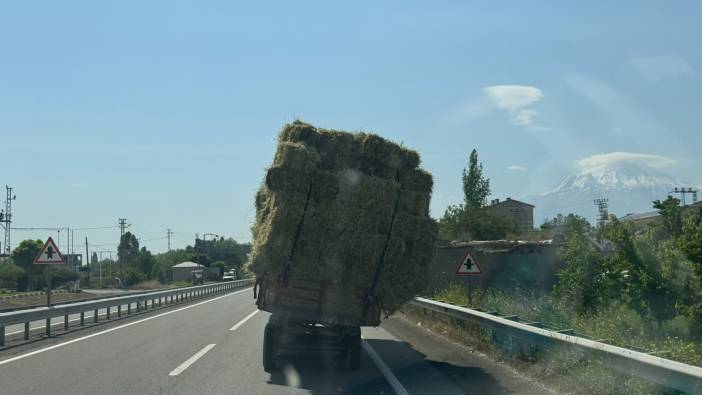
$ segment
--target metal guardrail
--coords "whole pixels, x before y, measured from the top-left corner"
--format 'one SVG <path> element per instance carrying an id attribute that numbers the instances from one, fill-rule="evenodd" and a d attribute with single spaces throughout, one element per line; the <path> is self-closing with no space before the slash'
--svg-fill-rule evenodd
<path id="1" fill-rule="evenodd" d="M 549 348 L 563 348 L 599 359 L 608 366 L 621 372 L 657 383 L 664 386 L 694 394 L 702 394 L 702 368 L 628 349 L 558 332 L 519 322 L 480 311 L 424 298 L 417 297 L 408 303 L 416 307 L 429 310 L 499 332 L 521 340 L 527 343 Z"/>
<path id="2" fill-rule="evenodd" d="M 105 318 L 110 319 L 112 313 L 111 308 L 116 307 L 116 316 L 121 317 L 123 313 L 122 306 L 127 306 L 126 314 L 132 314 L 132 305 L 136 304 L 136 311 L 148 310 L 150 300 L 152 309 L 166 304 L 172 304 L 206 296 L 253 284 L 253 278 L 235 281 L 149 292 L 123 296 L 111 297 L 46 307 L 39 307 L 22 310 L 0 313 L 0 346 L 4 346 L 5 340 L 5 327 L 18 324 L 24 324 L 24 339 L 28 341 L 30 332 L 30 322 L 46 320 L 45 329 L 47 336 L 51 336 L 51 318 L 64 316 L 64 330 L 69 330 L 69 315 L 80 314 L 80 326 L 85 325 L 85 312 L 93 310 L 93 321 L 98 322 L 98 310 L 107 309 Z"/>

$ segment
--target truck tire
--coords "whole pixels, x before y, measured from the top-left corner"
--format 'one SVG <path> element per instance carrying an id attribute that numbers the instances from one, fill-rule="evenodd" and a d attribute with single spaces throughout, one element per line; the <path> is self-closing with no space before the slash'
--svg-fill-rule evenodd
<path id="1" fill-rule="evenodd" d="M 349 370 L 358 370 L 360 365 L 360 355 L 361 343 L 360 330 L 358 334 L 348 335 L 345 336 L 346 355 L 345 356 L 345 367 Z"/>
<path id="2" fill-rule="evenodd" d="M 262 358 L 264 371 L 270 373 L 278 369 L 277 357 L 278 345 L 282 328 L 268 323 L 265 327 L 264 333 L 263 350 Z"/>

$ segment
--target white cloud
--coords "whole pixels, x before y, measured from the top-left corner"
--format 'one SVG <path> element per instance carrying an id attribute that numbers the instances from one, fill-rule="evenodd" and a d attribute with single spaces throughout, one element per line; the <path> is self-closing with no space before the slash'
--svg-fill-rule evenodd
<path id="1" fill-rule="evenodd" d="M 575 163 L 582 169 L 588 169 L 604 167 L 609 167 L 616 164 L 628 163 L 648 166 L 654 168 L 664 168 L 672 166 L 675 162 L 673 159 L 658 155 L 640 153 L 618 152 L 612 152 L 610 153 L 596 154 L 579 160 Z"/>
<path id="2" fill-rule="evenodd" d="M 668 78 L 677 78 L 691 76 L 695 74 L 694 70 L 687 60 L 681 56 L 676 54 L 667 54 L 663 55 L 640 57 L 636 57 L 631 60 L 633 67 L 646 79 L 652 82 L 656 82 Z"/>
<path id="3" fill-rule="evenodd" d="M 512 111 L 517 111 L 534 103 L 540 101 L 543 97 L 542 92 L 537 88 L 529 86 L 517 85 L 496 85 L 483 88 L 483 92 L 494 101 L 498 107 Z"/>
<path id="4" fill-rule="evenodd" d="M 526 171 L 527 169 L 526 167 L 519 165 L 511 165 L 507 167 L 508 170 L 517 171 Z"/>
<path id="5" fill-rule="evenodd" d="M 531 86 L 517 85 L 494 85 L 482 88 L 483 95 L 479 97 L 461 103 L 453 113 L 453 118 L 464 121 L 472 121 L 481 117 L 495 110 L 505 110 L 510 114 L 511 122 L 515 125 L 527 127 L 536 130 L 547 130 L 547 128 L 540 127 L 532 125 L 534 119 L 539 113 L 528 106 L 543 100 L 543 94 L 540 89 Z"/>

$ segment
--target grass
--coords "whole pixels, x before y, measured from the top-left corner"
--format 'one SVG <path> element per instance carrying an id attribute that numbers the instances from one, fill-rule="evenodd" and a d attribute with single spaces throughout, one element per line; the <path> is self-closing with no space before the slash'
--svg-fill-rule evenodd
<path id="1" fill-rule="evenodd" d="M 694 365 L 702 365 L 702 344 L 687 339 L 690 331 L 682 317 L 660 324 L 646 320 L 626 306 L 613 306 L 591 315 L 580 315 L 568 310 L 549 294 L 517 290 L 510 292 L 490 290 L 484 292 L 474 292 L 472 296 L 472 307 L 503 314 L 516 315 L 523 320 L 542 322 L 550 329 L 574 329 L 576 333 L 599 339 L 607 339 L 608 343 L 624 347 L 654 351 L 655 355 Z M 429 315 L 420 309 L 405 307 L 402 311 L 422 325 L 509 363 L 525 373 L 539 379 L 549 386 L 571 393 L 596 394 L 638 394 L 642 393 L 669 394 L 677 393 L 637 378 L 615 372 L 598 361 L 589 360 L 571 352 L 560 350 L 537 350 L 495 333 L 457 320 L 433 314 Z M 468 301 L 468 292 L 462 284 L 452 284 L 434 294 L 435 300 L 466 306 Z"/>

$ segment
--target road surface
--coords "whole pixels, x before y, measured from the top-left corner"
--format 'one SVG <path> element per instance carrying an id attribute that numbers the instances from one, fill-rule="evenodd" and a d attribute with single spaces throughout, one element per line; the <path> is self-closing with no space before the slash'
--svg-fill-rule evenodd
<path id="1" fill-rule="evenodd" d="M 261 362 L 262 334 L 269 314 L 257 311 L 253 303 L 251 289 L 247 288 L 228 294 L 171 307 L 66 334 L 58 338 L 43 340 L 0 351 L 1 392 L 11 394 L 208 394 L 259 394 L 294 393 L 333 394 L 338 393 L 409 394 L 542 394 L 544 389 L 532 382 L 516 375 L 511 370 L 439 337 L 433 335 L 401 318 L 389 318 L 378 328 L 363 328 L 364 342 L 360 370 L 350 373 L 336 366 L 336 360 L 324 358 L 313 360 L 302 357 L 290 361 L 280 373 L 269 374 L 263 371 Z"/>

